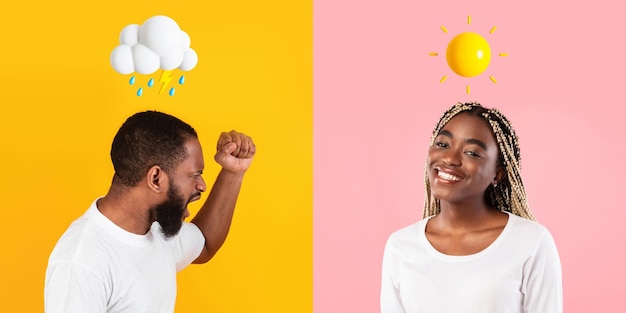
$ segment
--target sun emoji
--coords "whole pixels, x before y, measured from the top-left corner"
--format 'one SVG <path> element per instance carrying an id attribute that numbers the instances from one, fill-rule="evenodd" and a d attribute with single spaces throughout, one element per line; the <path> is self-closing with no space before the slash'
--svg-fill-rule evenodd
<path id="1" fill-rule="evenodd" d="M 488 67 L 491 61 L 491 49 L 486 39 L 477 33 L 471 32 L 464 32 L 455 36 L 448 44 L 446 51 L 446 60 L 448 65 L 453 72 L 460 76 L 469 78 L 477 76 L 483 73 Z M 468 84 L 466 88 L 466 93 L 470 95 L 470 85 Z M 430 52 L 429 56 L 438 56 L 438 52 Z M 498 56 L 503 57 L 509 56 L 507 53 L 499 53 Z M 493 34 L 496 30 L 495 25 L 488 33 Z M 492 75 L 488 78 L 495 84 L 496 80 Z M 441 84 L 448 78 L 445 75 L 440 80 Z M 442 25 L 441 30 L 447 34 L 448 30 Z M 471 16 L 468 16 L 467 23 L 471 25 Z"/>

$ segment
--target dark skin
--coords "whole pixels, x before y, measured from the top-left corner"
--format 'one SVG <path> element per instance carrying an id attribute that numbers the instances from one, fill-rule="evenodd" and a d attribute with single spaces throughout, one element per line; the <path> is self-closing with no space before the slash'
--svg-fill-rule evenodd
<path id="1" fill-rule="evenodd" d="M 447 255 L 470 255 L 482 251 L 495 241 L 501 233 L 508 221 L 508 215 L 488 205 L 485 200 L 485 192 L 489 185 L 496 183 L 502 179 L 505 173 L 499 162 L 500 154 L 494 134 L 484 119 L 467 114 L 461 113 L 450 120 L 435 139 L 433 146 L 429 149 L 428 160 L 428 175 L 433 195 L 440 201 L 441 212 L 429 220 L 426 229 L 426 236 L 434 248 Z"/>
<path id="2" fill-rule="evenodd" d="M 113 183 L 109 191 L 97 204 L 99 211 L 117 225 L 129 232 L 141 235 L 146 234 L 155 220 L 154 207 L 167 199 L 167 194 L 171 183 L 176 185 L 180 192 L 180 196 L 190 202 L 199 200 L 201 193 L 207 190 L 207 186 L 202 176 L 204 165 L 202 149 L 198 140 L 191 137 L 185 144 L 188 157 L 179 163 L 172 173 L 168 174 L 157 165 L 153 166 L 146 172 L 143 180 L 136 186 L 130 187 Z M 221 133 L 218 142 L 214 159 L 222 168 L 203 206 L 191 222 L 197 225 L 205 237 L 205 246 L 201 253 L 193 263 L 204 263 L 211 259 L 224 243 L 230 228 L 234 210 L 245 173 L 251 164 L 256 151 L 256 148 L 251 138 L 235 131 Z M 184 203 L 184 211 L 181 216 L 182 220 L 190 215 Z"/>

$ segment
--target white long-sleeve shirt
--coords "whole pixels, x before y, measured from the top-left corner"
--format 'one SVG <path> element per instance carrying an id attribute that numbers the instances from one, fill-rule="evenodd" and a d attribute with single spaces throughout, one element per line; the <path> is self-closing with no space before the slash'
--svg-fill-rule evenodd
<path id="1" fill-rule="evenodd" d="M 462 256 L 452 256 L 441 253 L 432 246 L 426 238 L 425 231 L 428 218 L 393 233 L 389 238 L 386 245 L 383 260 L 381 294 L 381 313 L 562 313 L 562 278 L 560 261 L 554 241 L 548 229 L 537 223 L 509 213 L 509 219 L 502 232 L 494 242 L 485 249 L 475 254 Z"/>

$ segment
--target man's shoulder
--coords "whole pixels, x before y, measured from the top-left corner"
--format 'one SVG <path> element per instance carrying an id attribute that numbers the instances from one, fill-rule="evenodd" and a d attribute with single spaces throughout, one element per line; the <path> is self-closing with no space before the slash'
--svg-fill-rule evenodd
<path id="1" fill-rule="evenodd" d="M 82 216 L 72 222 L 59 239 L 56 244 L 49 258 L 49 265 L 59 262 L 62 263 L 71 263 L 82 266 L 84 264 L 88 267 L 92 265 L 99 264 L 108 257 L 104 246 L 106 246 L 106 234 L 93 222 L 93 214 L 91 206 Z"/>
<path id="2" fill-rule="evenodd" d="M 99 244 L 98 238 L 100 235 L 98 232 L 88 220 L 80 218 L 72 223 L 69 228 L 65 231 L 56 244 L 51 255 L 51 259 L 75 258 L 76 254 L 89 254 L 86 252 L 93 251 Z"/>

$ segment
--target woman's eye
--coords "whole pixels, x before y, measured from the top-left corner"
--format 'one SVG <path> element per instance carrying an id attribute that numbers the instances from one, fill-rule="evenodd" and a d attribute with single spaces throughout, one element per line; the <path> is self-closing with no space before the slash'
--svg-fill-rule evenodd
<path id="1" fill-rule="evenodd" d="M 435 145 L 438 147 L 443 148 L 447 148 L 448 146 L 448 144 L 443 142 L 435 142 Z"/>
<path id="2" fill-rule="evenodd" d="M 473 151 L 466 151 L 465 153 L 470 156 L 478 158 L 482 157 L 480 155 Z"/>

